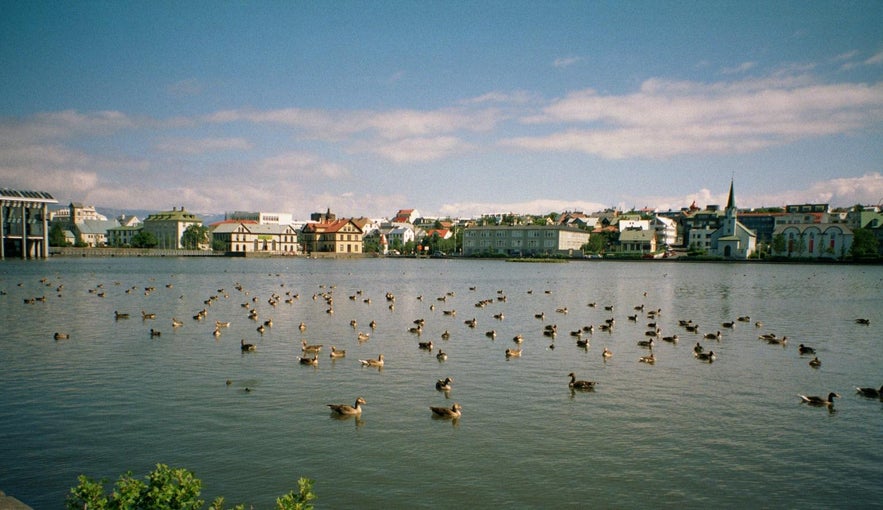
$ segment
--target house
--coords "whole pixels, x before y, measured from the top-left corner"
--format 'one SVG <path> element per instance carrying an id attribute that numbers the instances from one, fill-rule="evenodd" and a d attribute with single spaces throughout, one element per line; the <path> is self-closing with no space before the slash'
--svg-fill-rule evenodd
<path id="1" fill-rule="evenodd" d="M 393 223 L 405 223 L 414 224 L 420 216 L 420 213 L 415 209 L 400 209 L 395 215 L 391 221 Z"/>
<path id="2" fill-rule="evenodd" d="M 252 221 L 260 224 L 291 225 L 293 222 L 292 214 L 288 213 L 272 212 L 258 212 L 236 211 L 227 215 L 227 219 L 240 221 L 243 220 Z"/>
<path id="3" fill-rule="evenodd" d="M 335 220 L 328 222 L 307 223 L 301 231 L 302 244 L 307 253 L 363 254 L 363 232 L 353 220 L 349 219 Z"/>
<path id="4" fill-rule="evenodd" d="M 620 252 L 628 254 L 654 254 L 657 250 L 657 238 L 655 230 L 637 228 L 633 227 L 620 231 L 619 242 Z"/>
<path id="5" fill-rule="evenodd" d="M 296 255 L 299 251 L 297 231 L 290 225 L 274 224 L 262 224 L 251 222 L 225 222 L 213 226 L 211 232 L 213 243 L 218 242 L 223 243 L 225 252 L 235 254 Z"/>
<path id="6" fill-rule="evenodd" d="M 142 230 L 142 225 L 133 226 L 122 225 L 107 229 L 107 245 L 114 247 L 131 247 L 133 238 Z"/>
<path id="7" fill-rule="evenodd" d="M 852 246 L 853 238 L 853 231 L 846 224 L 818 223 L 808 223 L 804 224 L 785 224 L 775 227 L 772 255 L 793 258 L 818 258 L 841 259 L 848 255 Z M 783 245 L 777 248 L 775 239 L 781 236 L 784 241 Z"/>
<path id="8" fill-rule="evenodd" d="M 191 225 L 202 226 L 203 223 L 200 217 L 187 211 L 182 207 L 180 209 L 174 208 L 170 211 L 165 211 L 149 215 L 143 222 L 142 231 L 146 233 L 150 233 L 157 239 L 157 248 L 174 249 L 182 249 L 181 238 L 185 230 Z"/>
<path id="9" fill-rule="evenodd" d="M 464 230 L 463 251 L 464 256 L 470 256 L 487 254 L 509 256 L 564 255 L 568 256 L 580 251 L 582 246 L 588 242 L 591 233 L 584 230 L 560 225 L 519 225 L 515 226 L 503 225 L 470 226 Z"/>
<path id="10" fill-rule="evenodd" d="M 728 259 L 747 259 L 756 251 L 757 235 L 738 221 L 734 195 L 734 187 L 731 181 L 727 205 L 724 214 L 722 225 L 709 236 L 709 246 L 708 253 Z"/>
<path id="11" fill-rule="evenodd" d="M 109 230 L 120 226 L 116 220 L 100 220 L 88 219 L 74 223 L 72 228 L 77 239 L 89 247 L 99 247 L 108 245 L 108 234 Z"/>
<path id="12" fill-rule="evenodd" d="M 650 225 L 656 234 L 657 243 L 662 247 L 671 247 L 677 245 L 677 223 L 672 219 L 664 216 L 656 215 L 650 221 Z"/>
<path id="13" fill-rule="evenodd" d="M 397 247 L 401 247 L 408 243 L 416 240 L 416 233 L 414 228 L 409 225 L 399 225 L 387 230 L 385 234 L 390 246 Z"/>

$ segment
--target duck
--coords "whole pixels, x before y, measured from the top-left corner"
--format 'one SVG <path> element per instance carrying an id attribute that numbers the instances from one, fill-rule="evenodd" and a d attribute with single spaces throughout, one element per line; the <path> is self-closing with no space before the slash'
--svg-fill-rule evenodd
<path id="1" fill-rule="evenodd" d="M 649 364 L 654 364 L 655 362 L 655 356 L 652 352 L 650 355 L 639 358 L 639 362 L 641 362 Z"/>
<path id="2" fill-rule="evenodd" d="M 522 349 L 518 348 L 520 349 L 506 349 L 505 354 L 506 358 L 516 357 L 520 357 L 522 353 Z"/>
<path id="3" fill-rule="evenodd" d="M 879 398 L 883 397 L 883 385 L 878 389 L 867 387 L 856 387 L 857 392 L 866 397 L 875 398 Z"/>
<path id="4" fill-rule="evenodd" d="M 809 365 L 814 368 L 817 368 L 821 366 L 821 361 L 817 356 L 810 360 Z"/>
<path id="5" fill-rule="evenodd" d="M 677 334 L 670 336 L 666 336 L 662 338 L 663 341 L 671 343 L 677 343 L 679 339 L 678 335 Z"/>
<path id="6" fill-rule="evenodd" d="M 418 344 L 418 348 L 424 350 L 429 350 L 429 351 L 433 350 L 433 345 L 432 341 L 427 341 L 429 342 L 419 342 Z"/>
<path id="7" fill-rule="evenodd" d="M 492 317 L 498 320 L 504 320 L 504 314 L 502 313 L 498 313 L 500 314 L 496 314 Z"/>
<path id="8" fill-rule="evenodd" d="M 464 325 L 465 323 L 468 327 L 473 328 L 477 327 L 477 320 L 476 318 L 472 318 L 472 319 L 464 321 Z"/>
<path id="9" fill-rule="evenodd" d="M 344 416 L 352 416 L 361 415 L 362 411 L 361 406 L 367 403 L 362 397 L 358 397 L 352 406 L 347 404 L 326 404 L 334 414 Z"/>
<path id="10" fill-rule="evenodd" d="M 570 377 L 569 388 L 575 390 L 593 390 L 596 384 L 596 381 L 581 380 L 577 380 L 575 374 L 572 372 L 567 375 Z"/>
<path id="11" fill-rule="evenodd" d="M 450 333 L 448 330 L 446 330 L 441 334 L 441 338 L 444 340 L 446 340 L 450 339 L 451 334 Z"/>
<path id="12" fill-rule="evenodd" d="M 322 344 L 315 344 L 311 345 L 307 343 L 306 339 L 302 339 L 302 350 L 305 352 L 318 352 L 322 349 Z"/>
<path id="13" fill-rule="evenodd" d="M 146 313 L 146 312 L 142 310 L 141 313 L 143 321 L 144 320 L 149 320 L 156 319 L 156 314 L 154 313 Z"/>
<path id="14" fill-rule="evenodd" d="M 363 332 L 359 332 L 357 336 L 357 341 L 362 342 L 369 340 L 371 334 Z"/>
<path id="15" fill-rule="evenodd" d="M 264 325 L 262 324 L 256 328 L 256 332 L 257 330 L 262 336 L 266 329 Z"/>
<path id="16" fill-rule="evenodd" d="M 750 322 L 750 316 L 741 316 L 737 318 L 737 321 L 742 322 Z"/>
<path id="17" fill-rule="evenodd" d="M 716 333 L 708 333 L 704 335 L 705 340 L 706 339 L 713 340 L 721 340 L 722 336 L 722 335 L 721 331 L 717 331 Z"/>
<path id="18" fill-rule="evenodd" d="M 704 351 L 704 348 L 697 342 L 693 349 L 694 354 L 701 353 Z"/>
<path id="19" fill-rule="evenodd" d="M 727 328 L 734 328 L 735 326 L 735 322 L 731 321 L 727 322 L 723 322 L 721 325 L 722 327 Z"/>
<path id="20" fill-rule="evenodd" d="M 220 328 L 216 327 L 213 331 L 213 335 L 216 337 L 220 337 L 221 336 L 221 332 Z"/>
<path id="21" fill-rule="evenodd" d="M 606 359 L 612 357 L 613 355 L 612 351 L 605 347 L 603 350 L 602 355 L 603 358 Z"/>
<path id="22" fill-rule="evenodd" d="M 589 339 L 584 339 L 580 338 L 576 340 L 576 345 L 579 347 L 584 348 L 588 348 L 590 344 L 590 343 Z"/>
<path id="23" fill-rule="evenodd" d="M 306 326 L 305 322 L 300 322 L 299 326 L 298 326 L 300 331 L 302 331 L 306 330 L 307 326 Z"/>
<path id="24" fill-rule="evenodd" d="M 157 337 L 161 336 L 161 332 L 152 328 L 149 331 L 150 337 Z"/>
<path id="25" fill-rule="evenodd" d="M 447 360 L 448 355 L 443 351 L 444 350 L 439 349 L 437 354 L 436 357 L 439 361 L 443 361 Z"/>
<path id="26" fill-rule="evenodd" d="M 642 340 L 637 342 L 638 346 L 651 348 L 654 346 L 654 342 L 653 338 L 648 339 L 650 340 Z"/>
<path id="27" fill-rule="evenodd" d="M 181 327 L 184 325 L 183 321 L 180 320 L 176 318 L 172 318 L 172 327 L 175 328 Z"/>
<path id="28" fill-rule="evenodd" d="M 244 339 L 242 339 L 241 342 L 241 350 L 245 352 L 251 351 L 255 351 L 256 350 L 256 346 L 255 345 L 250 343 L 246 343 Z"/>
<path id="29" fill-rule="evenodd" d="M 819 406 L 833 406 L 834 400 L 835 397 L 839 398 L 840 396 L 838 393 L 830 392 L 827 397 L 798 395 L 802 400 L 802 402 L 806 403 L 810 405 Z"/>
<path id="30" fill-rule="evenodd" d="M 568 312 L 568 308 L 566 307 L 556 308 L 556 313 L 567 314 Z"/>
<path id="31" fill-rule="evenodd" d="M 519 334 L 518 334 L 513 337 L 512 341 L 518 344 L 520 344 L 522 343 L 524 339 L 523 335 Z"/>
<path id="32" fill-rule="evenodd" d="M 451 408 L 440 407 L 436 407 L 430 406 L 430 410 L 432 411 L 434 417 L 444 418 L 449 419 L 457 419 L 461 417 L 462 413 L 462 407 L 458 403 L 454 403 Z"/>
<path id="33" fill-rule="evenodd" d="M 716 360 L 716 356 L 712 350 L 707 353 L 699 352 L 694 353 L 694 355 L 697 359 L 701 361 L 705 361 L 710 363 Z"/>
<path id="34" fill-rule="evenodd" d="M 372 320 L 369 324 L 369 326 L 372 330 L 377 328 L 377 324 L 375 320 Z"/>
<path id="35" fill-rule="evenodd" d="M 800 354 L 815 354 L 816 352 L 814 348 L 805 345 L 801 343 L 800 345 L 799 343 L 798 349 Z"/>
<path id="36" fill-rule="evenodd" d="M 338 350 L 333 346 L 331 346 L 331 350 L 330 355 L 331 358 L 341 358 L 346 356 L 346 351 L 344 350 Z"/>
<path id="37" fill-rule="evenodd" d="M 55 332 L 54 337 L 55 340 L 65 340 L 70 339 L 70 335 L 67 333 Z"/>
<path id="38" fill-rule="evenodd" d="M 298 360 L 301 365 L 308 365 L 317 366 L 318 364 L 318 357 L 319 356 L 315 355 L 312 357 L 298 357 Z"/>
<path id="39" fill-rule="evenodd" d="M 435 383 L 435 388 L 440 391 L 449 391 L 452 389 L 452 385 L 453 379 L 450 377 L 446 377 L 444 380 L 440 379 Z"/>
<path id="40" fill-rule="evenodd" d="M 769 344 L 786 346 L 786 345 L 788 341 L 788 336 L 784 336 L 780 338 L 773 338 L 766 340 Z"/>
<path id="41" fill-rule="evenodd" d="M 379 354 L 377 359 L 369 359 L 359 360 L 362 366 L 377 367 L 384 367 L 384 359 L 383 354 Z"/>
<path id="42" fill-rule="evenodd" d="M 494 340 L 497 334 L 495 330 L 490 330 L 485 333 L 485 336 Z"/>
<path id="43" fill-rule="evenodd" d="M 127 319 L 131 316 L 130 315 L 129 313 L 122 313 L 118 311 L 113 312 L 115 315 L 115 319 L 119 320 L 120 319 Z"/>
<path id="44" fill-rule="evenodd" d="M 870 319 L 866 318 L 857 318 L 856 320 L 855 318 L 855 323 L 863 325 L 870 325 Z"/>

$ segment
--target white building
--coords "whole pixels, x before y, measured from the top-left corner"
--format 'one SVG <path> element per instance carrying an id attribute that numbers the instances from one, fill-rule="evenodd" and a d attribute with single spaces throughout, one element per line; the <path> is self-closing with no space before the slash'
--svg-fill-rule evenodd
<path id="1" fill-rule="evenodd" d="M 294 220 L 292 214 L 288 213 L 270 212 L 256 212 L 236 211 L 229 215 L 229 219 L 240 221 L 255 221 L 259 224 L 263 225 L 267 224 L 278 225 L 292 225 Z"/>

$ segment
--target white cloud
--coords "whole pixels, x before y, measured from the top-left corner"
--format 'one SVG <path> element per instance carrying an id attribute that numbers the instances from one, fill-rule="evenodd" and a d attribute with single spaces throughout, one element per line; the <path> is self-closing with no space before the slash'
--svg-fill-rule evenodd
<path id="1" fill-rule="evenodd" d="M 553 67 L 560 68 L 565 68 L 575 64 L 581 61 L 582 59 L 581 57 L 573 56 L 566 57 L 562 57 L 556 58 L 553 62 Z"/>
<path id="2" fill-rule="evenodd" d="M 744 62 L 734 67 L 726 67 L 721 70 L 721 74 L 727 75 L 732 74 L 741 74 L 746 72 L 756 67 L 756 62 Z"/>
<path id="3" fill-rule="evenodd" d="M 476 217 L 486 214 L 507 214 L 505 213 L 542 215 L 552 212 L 575 211 L 592 212 L 605 209 L 610 205 L 578 200 L 537 199 L 523 202 L 460 202 L 443 204 L 440 208 L 440 215 L 456 217 Z"/>
<path id="4" fill-rule="evenodd" d="M 243 151 L 251 149 L 254 144 L 243 138 L 202 138 L 198 139 L 186 138 L 170 139 L 164 140 L 156 144 L 157 150 L 164 152 L 193 155 L 222 151 L 234 150 Z"/>
<path id="5" fill-rule="evenodd" d="M 471 149 L 471 145 L 455 137 L 446 136 L 439 137 L 407 138 L 378 145 L 374 144 L 366 145 L 367 150 L 393 162 L 400 163 L 425 162 L 443 158 L 455 154 L 464 152 Z"/>
<path id="6" fill-rule="evenodd" d="M 338 180 L 349 176 L 349 171 L 344 167 L 334 163 L 321 160 L 317 155 L 301 152 L 289 152 L 266 158 L 257 164 L 256 169 L 259 178 L 270 179 L 270 183 L 292 178 L 321 180 L 326 179 Z"/>

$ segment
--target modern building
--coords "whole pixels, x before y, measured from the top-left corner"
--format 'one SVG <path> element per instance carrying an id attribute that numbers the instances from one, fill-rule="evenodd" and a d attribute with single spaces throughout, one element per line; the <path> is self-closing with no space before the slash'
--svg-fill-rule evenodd
<path id="1" fill-rule="evenodd" d="M 157 241 L 157 247 L 165 249 L 179 249 L 183 248 L 181 238 L 185 230 L 191 225 L 203 226 L 203 222 L 200 217 L 187 211 L 182 207 L 180 209 L 174 208 L 170 211 L 165 211 L 149 215 L 144 221 L 142 229 L 143 232 L 153 234 Z"/>
<path id="2" fill-rule="evenodd" d="M 0 261 L 9 256 L 19 256 L 23 259 L 34 258 L 48 258 L 49 252 L 49 216 L 48 205 L 59 203 L 49 192 L 10 189 L 2 188 L 0 192 Z"/>
<path id="3" fill-rule="evenodd" d="M 486 255 L 523 256 L 554 255 L 564 255 L 568 256 L 580 251 L 582 246 L 588 242 L 591 233 L 584 230 L 560 225 L 519 225 L 515 226 L 493 225 L 491 226 L 477 226 L 469 227 L 464 230 L 463 251 L 464 256 Z"/>
<path id="4" fill-rule="evenodd" d="M 258 212 L 236 211 L 226 216 L 228 219 L 240 221 L 240 220 L 257 222 L 259 224 L 290 225 L 293 223 L 293 217 L 291 213 L 268 212 Z"/>
<path id="5" fill-rule="evenodd" d="M 851 250 L 854 235 L 851 229 L 846 224 L 816 223 L 807 223 L 805 224 L 786 224 L 778 226 L 775 231 L 774 237 L 783 236 L 784 244 L 781 250 L 776 250 L 776 244 L 774 241 L 772 255 L 793 258 L 820 258 L 841 259 L 846 257 Z"/>

